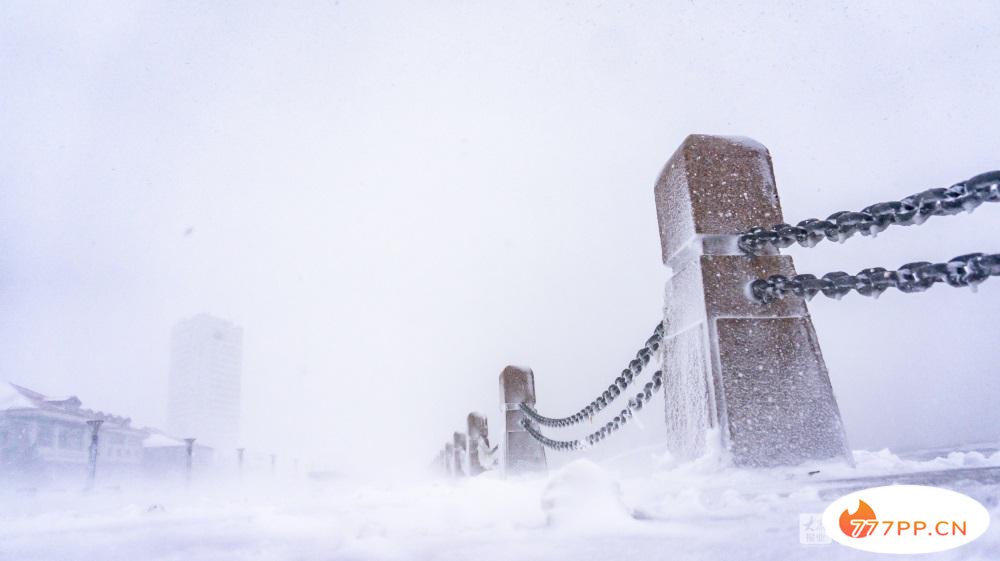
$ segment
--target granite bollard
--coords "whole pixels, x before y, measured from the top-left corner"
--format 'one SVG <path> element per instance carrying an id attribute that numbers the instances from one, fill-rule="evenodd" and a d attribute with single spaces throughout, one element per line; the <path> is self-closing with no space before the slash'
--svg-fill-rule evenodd
<path id="1" fill-rule="evenodd" d="M 454 477 L 457 476 L 455 468 L 455 450 L 453 442 L 447 442 L 445 445 L 444 454 L 444 458 L 447 475 Z"/>
<path id="2" fill-rule="evenodd" d="M 505 415 L 505 436 L 503 444 L 503 470 L 505 475 L 522 474 L 547 470 L 545 451 L 542 445 L 528 434 L 520 423 L 524 416 L 519 407 L 521 403 L 535 405 L 535 389 L 532 369 L 511 366 L 507 366 L 500 375 L 501 406 Z"/>
<path id="3" fill-rule="evenodd" d="M 838 408 L 809 313 L 803 299 L 790 297 L 763 305 L 748 298 L 747 287 L 754 279 L 776 274 L 795 275 L 792 258 L 776 253 L 752 257 L 741 254 L 736 244 L 738 234 L 757 226 L 770 227 L 783 221 L 768 149 L 749 139 L 696 135 L 688 137 L 667 163 L 654 188 L 663 260 L 671 275 L 665 289 L 663 361 L 665 405 L 669 448 L 676 457 L 691 458 L 704 452 L 708 432 L 716 428 L 733 464 L 743 466 L 795 465 L 806 461 L 840 458 L 852 462 Z"/>
<path id="4" fill-rule="evenodd" d="M 468 445 L 469 475 L 473 476 L 478 475 L 489 468 L 484 464 L 490 453 L 487 418 L 483 415 L 478 413 L 472 412 L 467 416 L 467 432 L 469 441 Z"/>
<path id="5" fill-rule="evenodd" d="M 468 475 L 465 468 L 468 444 L 467 438 L 464 433 L 454 432 L 453 436 L 455 475 L 458 476 L 464 476 Z"/>

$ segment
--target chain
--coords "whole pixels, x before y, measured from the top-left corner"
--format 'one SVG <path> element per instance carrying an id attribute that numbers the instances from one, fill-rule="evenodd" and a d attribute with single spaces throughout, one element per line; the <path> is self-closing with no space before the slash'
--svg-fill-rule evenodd
<path id="1" fill-rule="evenodd" d="M 873 236 L 892 225 L 908 226 L 922 223 L 931 216 L 946 216 L 966 211 L 970 212 L 984 202 L 1000 202 L 1000 171 L 991 171 L 946 188 L 930 189 L 899 200 L 874 204 L 857 212 L 843 211 L 832 214 L 824 220 L 814 218 L 801 221 L 797 225 L 779 224 L 770 229 L 757 227 L 741 234 L 738 240 L 739 248 L 744 252 L 751 255 L 761 254 L 772 248 L 785 248 L 797 243 L 806 247 L 813 247 L 822 240 L 843 241 L 857 233 Z"/>
<path id="2" fill-rule="evenodd" d="M 627 389 L 641 372 L 644 366 L 650 362 L 653 353 L 659 349 L 663 334 L 663 324 L 659 323 L 655 329 L 651 337 L 646 341 L 645 346 L 637 352 L 635 357 L 609 387 L 599 396 L 577 413 L 568 417 L 558 418 L 552 418 L 541 415 L 530 404 L 522 403 L 518 406 L 524 414 L 540 425 L 555 427 L 563 427 L 570 426 L 591 418 L 597 413 L 605 408 Z"/>
<path id="3" fill-rule="evenodd" d="M 876 297 L 888 288 L 893 287 L 905 293 L 921 292 L 940 282 L 956 287 L 976 286 L 991 276 L 1000 276 L 1000 254 L 973 253 L 956 257 L 945 263 L 916 262 L 907 264 L 894 271 L 890 271 L 883 268 L 867 268 L 855 275 L 839 272 L 826 273 L 821 279 L 809 274 L 794 275 L 790 278 L 779 275 L 753 281 L 749 287 L 752 298 L 761 303 L 767 303 L 791 294 L 808 300 L 821 291 L 827 297 L 838 299 L 855 289 L 861 295 Z"/>
<path id="4" fill-rule="evenodd" d="M 636 412 L 642 409 L 645 404 L 649 402 L 653 395 L 663 385 L 663 373 L 658 370 L 652 375 L 652 381 L 645 384 L 644 391 L 638 393 L 628 401 L 628 405 L 616 416 L 597 431 L 590 434 L 581 440 L 560 441 L 545 437 L 541 432 L 537 430 L 528 418 L 521 419 L 520 424 L 530 435 L 542 444 L 550 449 L 563 451 L 568 450 L 579 450 L 588 448 L 603 440 L 626 425 Z"/>

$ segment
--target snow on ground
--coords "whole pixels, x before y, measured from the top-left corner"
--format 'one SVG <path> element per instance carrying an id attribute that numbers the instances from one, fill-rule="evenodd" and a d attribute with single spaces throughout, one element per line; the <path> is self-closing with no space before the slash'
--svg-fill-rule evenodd
<path id="1" fill-rule="evenodd" d="M 742 470 L 721 467 L 717 455 L 677 465 L 663 452 L 649 448 L 598 465 L 585 459 L 572 462 L 544 477 L 504 481 L 490 474 L 467 480 L 420 479 L 311 481 L 307 479 L 250 479 L 211 484 L 205 480 L 189 489 L 176 486 L 103 488 L 89 494 L 73 490 L 0 491 L 0 560 L 99 560 L 212 561 L 235 560 L 492 560 L 727 559 L 874 559 L 880 556 L 836 545 L 800 545 L 799 514 L 821 512 L 828 503 L 851 487 L 844 479 L 920 471 L 928 482 L 963 491 L 986 505 L 995 521 L 1000 513 L 1000 487 L 994 466 L 1000 466 L 1000 452 L 955 452 L 920 462 L 884 452 L 856 452 L 857 467 L 826 466 L 814 476 L 800 469 Z M 924 556 L 920 559 L 1000 559 L 1000 524 L 995 523 L 983 537 L 962 549 Z M 991 481 L 974 474 L 955 481 L 940 475 L 945 468 L 993 475 Z"/>

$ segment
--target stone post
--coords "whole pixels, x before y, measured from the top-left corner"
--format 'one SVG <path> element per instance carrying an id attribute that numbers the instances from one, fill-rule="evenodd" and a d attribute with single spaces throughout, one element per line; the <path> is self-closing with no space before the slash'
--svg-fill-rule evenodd
<path id="1" fill-rule="evenodd" d="M 447 475 L 454 477 L 457 476 L 455 468 L 455 453 L 454 444 L 450 442 L 445 443 L 444 457 Z"/>
<path id="2" fill-rule="evenodd" d="M 679 458 L 691 458 L 704 452 L 708 432 L 716 428 L 733 464 L 743 466 L 794 465 L 805 461 L 838 458 L 851 461 L 838 408 L 805 301 L 791 296 L 765 305 L 749 300 L 746 286 L 755 279 L 776 274 L 795 275 L 791 257 L 776 254 L 748 257 L 739 253 L 736 235 L 756 226 L 770 227 L 783 221 L 769 154 L 765 147 L 749 139 L 694 135 L 688 137 L 667 163 L 654 188 L 663 259 L 671 276 L 665 288 L 663 363 L 669 449 Z"/>
<path id="3" fill-rule="evenodd" d="M 185 438 L 184 440 L 186 447 L 185 479 L 188 484 L 190 484 L 192 476 L 193 456 L 193 445 L 197 438 Z"/>
<path id="4" fill-rule="evenodd" d="M 541 443 L 537 442 L 519 423 L 525 417 L 518 407 L 520 403 L 535 405 L 535 390 L 532 370 L 508 365 L 500 375 L 500 387 L 501 403 L 505 416 L 505 435 L 502 454 L 504 476 L 508 475 L 542 471 L 547 470 L 545 451 Z"/>
<path id="5" fill-rule="evenodd" d="M 464 476 L 468 475 L 465 469 L 466 457 L 468 445 L 467 437 L 464 433 L 454 432 L 453 434 L 454 454 L 455 474 L 458 476 Z"/>
<path id="6" fill-rule="evenodd" d="M 92 489 L 95 485 L 96 481 L 96 470 L 99 451 L 99 431 L 104 421 L 102 420 L 89 420 L 85 422 L 91 429 L 91 440 L 88 451 L 89 457 L 88 488 Z"/>
<path id="7" fill-rule="evenodd" d="M 487 469 L 484 463 L 489 454 L 489 445 L 487 419 L 484 415 L 473 412 L 468 415 L 467 420 L 467 432 L 469 440 L 468 456 L 469 460 L 469 475 L 474 476 L 478 475 Z"/>

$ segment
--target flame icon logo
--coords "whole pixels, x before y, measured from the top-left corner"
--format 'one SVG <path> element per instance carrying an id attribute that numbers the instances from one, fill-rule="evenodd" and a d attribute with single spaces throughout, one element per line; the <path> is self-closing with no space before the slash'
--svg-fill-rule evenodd
<path id="1" fill-rule="evenodd" d="M 872 508 L 864 501 L 859 499 L 859 505 L 856 512 L 852 514 L 846 509 L 840 514 L 839 523 L 840 528 L 845 535 L 854 538 L 864 538 L 871 534 L 877 525 L 877 518 Z"/>

